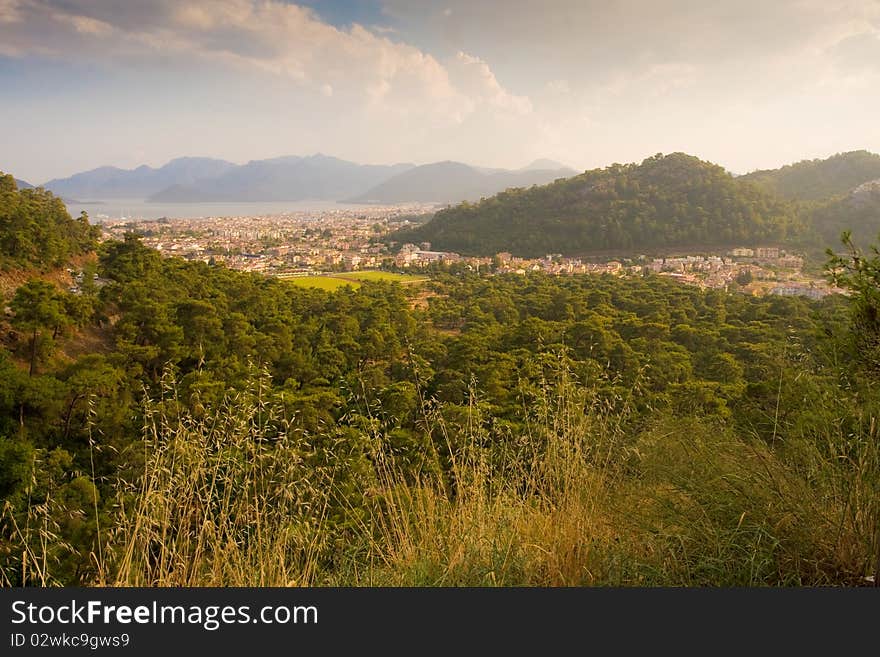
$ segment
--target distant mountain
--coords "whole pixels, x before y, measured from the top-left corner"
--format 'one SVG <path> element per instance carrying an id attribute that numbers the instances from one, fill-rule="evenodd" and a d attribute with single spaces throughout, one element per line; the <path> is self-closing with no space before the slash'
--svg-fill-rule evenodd
<path id="1" fill-rule="evenodd" d="M 339 200 L 362 192 L 412 168 L 413 164 L 377 165 L 362 165 L 320 154 L 307 157 L 292 156 L 249 162 L 245 165 L 233 167 L 217 176 L 207 177 L 187 183 L 170 186 L 150 196 L 149 200 L 153 202 L 262 201 Z"/>
<path id="2" fill-rule="evenodd" d="M 880 156 L 864 150 L 859 150 L 835 155 L 824 160 L 816 159 L 803 161 L 772 170 L 759 170 L 740 177 L 755 183 L 786 198 L 801 200 L 816 200 L 846 194 L 863 183 L 880 178 Z"/>
<path id="3" fill-rule="evenodd" d="M 235 164 L 221 160 L 196 157 L 184 157 L 173 160 L 157 169 L 144 165 L 132 170 L 126 170 L 113 167 L 102 167 L 61 179 L 53 179 L 42 186 L 60 196 L 87 200 L 96 199 L 125 198 L 146 198 L 172 185 L 187 185 L 204 178 L 216 177 L 235 167 Z"/>
<path id="4" fill-rule="evenodd" d="M 552 170 L 566 169 L 570 169 L 570 167 L 556 161 L 544 158 L 535 160 L 526 166 L 521 168 L 520 171 Z"/>
<path id="5" fill-rule="evenodd" d="M 530 189 L 505 191 L 475 204 L 464 203 L 438 212 L 426 225 L 393 233 L 389 238 L 398 242 L 431 242 L 433 249 L 485 256 L 508 250 L 515 255 L 533 257 L 551 253 L 577 255 L 610 250 L 647 250 L 671 246 L 708 246 L 779 243 L 802 231 L 794 205 L 747 181 L 732 176 L 721 167 L 682 153 L 650 157 L 640 164 L 614 165 Z"/>
<path id="6" fill-rule="evenodd" d="M 33 189 L 35 186 L 25 181 L 15 178 L 15 183 L 18 189 Z"/>
<path id="7" fill-rule="evenodd" d="M 512 187 L 527 187 L 538 184 L 545 184 L 559 178 L 571 176 L 576 172 L 565 168 L 547 170 L 543 169 L 526 169 L 515 171 L 492 169 L 481 169 L 457 162 L 445 161 L 413 168 L 367 191 L 348 200 L 352 202 L 374 203 L 421 202 L 453 202 L 478 200 Z"/>
<path id="8" fill-rule="evenodd" d="M 574 171 L 549 160 L 538 160 L 518 171 L 474 167 L 455 162 L 442 162 L 418 167 L 408 163 L 389 165 L 363 165 L 320 154 L 309 156 L 289 156 L 253 161 L 240 165 L 220 160 L 191 157 L 178 158 L 159 168 L 143 166 L 130 170 L 107 166 L 44 183 L 45 188 L 62 197 L 86 200 L 130 198 L 161 202 L 282 201 L 321 200 L 388 203 L 411 202 L 456 202 L 462 200 L 476 200 L 511 187 L 522 187 L 546 183 L 561 177 L 573 175 Z"/>

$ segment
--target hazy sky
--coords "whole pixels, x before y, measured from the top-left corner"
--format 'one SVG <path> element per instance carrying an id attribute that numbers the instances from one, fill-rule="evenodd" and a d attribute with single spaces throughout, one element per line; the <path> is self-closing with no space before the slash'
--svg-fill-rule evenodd
<path id="1" fill-rule="evenodd" d="M 269 0 L 0 0 L 0 168 L 35 183 L 106 164 L 129 168 L 144 163 L 155 166 L 182 155 L 205 155 L 239 162 L 287 154 L 324 153 L 364 163 L 427 162 L 450 158 L 484 166 L 519 167 L 538 157 L 550 157 L 581 169 L 639 160 L 657 152 L 686 151 L 740 172 L 861 148 L 880 152 L 880 0 L 309 0 L 298 4 Z"/>

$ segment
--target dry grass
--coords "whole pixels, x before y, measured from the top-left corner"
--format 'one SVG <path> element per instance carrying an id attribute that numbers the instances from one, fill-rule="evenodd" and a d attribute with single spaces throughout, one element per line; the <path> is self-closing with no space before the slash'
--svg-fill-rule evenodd
<path id="1" fill-rule="evenodd" d="M 100 584 L 147 586 L 255 586 L 306 585 L 312 582 L 316 565 L 313 555 L 319 551 L 328 496 L 319 472 L 310 472 L 304 463 L 302 446 L 294 443 L 262 398 L 261 379 L 257 380 L 257 388 L 231 398 L 212 416 L 199 418 L 177 410 L 172 389 L 147 418 L 145 429 L 146 468 L 142 480 L 120 499 L 120 522 L 109 542 L 108 551 L 115 556 L 101 574 Z M 131 508 L 125 508 L 125 499 L 130 499 Z"/>
<path id="2" fill-rule="evenodd" d="M 426 419 L 447 445 L 452 457 L 448 483 L 446 478 L 426 477 L 413 484 L 392 464 L 383 470 L 384 493 L 363 531 L 374 537 L 370 547 L 370 560 L 375 566 L 359 584 L 422 585 L 534 585 L 538 586 L 595 584 L 609 581 L 610 574 L 601 548 L 615 541 L 609 497 L 618 470 L 613 466 L 622 452 L 622 436 L 617 415 L 591 391 L 579 389 L 563 378 L 554 391 L 545 386 L 535 404 L 527 435 L 518 437 L 520 448 L 499 458 L 482 428 L 484 419 L 477 404 L 470 403 L 463 445 L 453 450 L 452 431 L 439 409 Z"/>
<path id="3" fill-rule="evenodd" d="M 378 429 L 362 434 L 366 458 L 355 467 L 331 446 L 320 460 L 313 457 L 326 436 L 302 436 L 285 424 L 257 376 L 251 390 L 229 398 L 222 407 L 197 414 L 181 410 L 170 382 L 162 399 L 148 404 L 145 426 L 143 477 L 120 489 L 115 519 L 95 553 L 95 585 L 154 586 L 420 585 L 471 586 L 671 585 L 860 585 L 875 567 L 880 500 L 880 443 L 876 421 L 869 418 L 860 434 L 835 435 L 829 427 L 822 441 L 802 436 L 777 449 L 702 419 L 660 419 L 634 436 L 627 422 L 631 409 L 627 398 L 607 400 L 595 387 L 579 385 L 563 369 L 523 402 L 527 430 L 502 442 L 491 431 L 477 394 L 455 421 L 441 405 L 426 404 L 422 423 L 431 436 L 424 462 L 444 465 L 416 473 L 399 465 L 386 437 Z M 27 528 L 17 527 L 25 549 L 20 563 L 32 584 L 51 585 L 59 580 L 52 575 L 53 534 L 49 498 L 34 503 Z M 352 479 L 347 469 L 368 469 Z"/>

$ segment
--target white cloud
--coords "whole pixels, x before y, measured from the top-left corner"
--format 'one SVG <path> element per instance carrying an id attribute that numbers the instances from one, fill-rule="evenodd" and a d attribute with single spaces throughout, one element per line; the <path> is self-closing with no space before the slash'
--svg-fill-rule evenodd
<path id="1" fill-rule="evenodd" d="M 465 96 L 473 101 L 486 103 L 496 108 L 518 114 L 529 114 L 532 110 L 532 104 L 528 97 L 513 95 L 503 88 L 486 62 L 481 59 L 460 51 L 446 66 L 455 87 L 463 92 Z"/>
<path id="2" fill-rule="evenodd" d="M 880 150 L 875 109 L 880 102 L 880 0 L 664 0 L 545 0 L 381 0 L 384 25 L 334 27 L 309 8 L 274 0 L 0 0 L 0 54 L 22 59 L 6 68 L 26 83 L 0 85 L 0 120 L 30 128 L 18 149 L 26 158 L 37 152 L 31 135 L 46 134 L 46 150 L 88 153 L 100 164 L 112 163 L 131 133 L 141 134 L 152 164 L 177 155 L 202 152 L 237 160 L 319 150 L 350 159 L 377 162 L 458 159 L 486 165 L 512 166 L 543 156 L 585 167 L 635 159 L 658 151 L 687 150 L 741 171 L 855 147 Z M 137 96 L 123 111 L 101 99 Z"/>
<path id="3" fill-rule="evenodd" d="M 0 25 L 0 42 L 6 42 L 5 53 L 21 56 L 31 53 L 61 57 L 89 57 L 106 65 L 125 65 L 126 58 L 178 58 L 183 65 L 194 60 L 239 70 L 251 70 L 278 76 L 326 98 L 342 95 L 367 103 L 371 108 L 398 113 L 420 112 L 457 123 L 475 111 L 528 113 L 532 107 L 528 98 L 508 93 L 484 61 L 461 52 L 445 64 L 416 47 L 356 24 L 344 30 L 325 23 L 310 9 L 273 0 L 194 0 L 184 3 L 160 0 L 138 3 L 141 11 L 148 5 L 152 11 L 146 23 L 112 3 L 68 1 L 59 10 L 52 2 L 0 0 L 0 20 L 15 26 Z"/>

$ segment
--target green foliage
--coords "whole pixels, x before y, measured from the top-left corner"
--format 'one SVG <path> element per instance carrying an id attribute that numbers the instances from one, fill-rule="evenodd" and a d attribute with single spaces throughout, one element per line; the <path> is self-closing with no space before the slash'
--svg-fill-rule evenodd
<path id="1" fill-rule="evenodd" d="M 78 303 L 46 283 L 30 282 L 15 295 L 10 320 L 21 334 L 49 338 L 67 323 L 102 339 L 102 353 L 73 351 L 61 329 L 55 335 L 56 359 L 38 350 L 32 375 L 10 355 L 0 354 L 0 487 L 5 505 L 0 535 L 5 578 L 12 583 L 230 584 L 361 583 L 365 573 L 391 583 L 521 584 L 648 583 L 851 583 L 867 572 L 876 510 L 876 439 L 880 400 L 841 334 L 849 309 L 846 299 L 755 298 L 679 285 L 662 277 L 439 274 L 422 285 L 428 304 L 413 302 L 418 291 L 397 281 L 377 280 L 328 292 L 194 262 L 162 258 L 131 236 L 101 246 L 98 274 L 108 283 Z M 876 262 L 849 273 L 870 294 Z"/>
<path id="2" fill-rule="evenodd" d="M 870 369 L 880 373 L 880 251 L 877 246 L 871 246 L 867 255 L 853 244 L 850 233 L 844 232 L 842 240 L 848 251 L 848 255 L 836 255 L 830 249 L 828 253 L 829 259 L 826 265 L 831 282 L 847 290 L 853 295 L 852 318 L 852 335 L 861 363 Z"/>
<path id="3" fill-rule="evenodd" d="M 744 286 L 750 284 L 753 280 L 753 276 L 750 270 L 746 269 L 737 274 L 735 281 L 740 285 Z"/>
<path id="4" fill-rule="evenodd" d="M 880 186 L 869 186 L 856 192 L 814 204 L 804 210 L 804 217 L 824 245 L 835 244 L 842 233 L 846 231 L 850 233 L 853 242 L 860 245 L 868 245 L 880 235 Z"/>
<path id="5" fill-rule="evenodd" d="M 869 446 L 851 461 L 834 461 L 842 453 L 822 454 L 818 443 L 801 434 L 791 435 L 785 448 L 770 449 L 767 444 L 716 425 L 688 418 L 662 421 L 639 438 L 637 466 L 641 477 L 629 494 L 645 504 L 633 514 L 632 522 L 638 534 L 651 536 L 652 555 L 638 558 L 637 573 L 646 585 L 728 586 L 861 584 L 863 572 L 871 568 L 872 525 L 880 508 L 862 495 L 873 496 L 877 484 L 868 480 L 880 474 L 877 445 Z M 874 436 L 861 434 L 858 439 L 870 441 Z M 833 451 L 843 444 L 838 436 Z M 834 429 L 828 425 L 823 429 L 833 435 Z"/>
<path id="6" fill-rule="evenodd" d="M 880 179 L 880 155 L 861 150 L 838 154 L 823 160 L 806 160 L 777 169 L 757 171 L 742 176 L 743 179 L 753 182 L 770 191 L 790 199 L 813 201 L 846 194 L 865 182 Z"/>
<path id="7" fill-rule="evenodd" d="M 89 252 L 94 249 L 100 230 L 90 225 L 85 213 L 75 220 L 71 218 L 62 200 L 41 188 L 18 190 L 12 175 L 0 173 L 0 265 L 35 266 L 48 268 L 62 265 L 73 256 Z"/>
<path id="8" fill-rule="evenodd" d="M 401 242 L 430 241 L 435 248 L 471 255 L 491 255 L 503 251 L 530 258 L 555 252 L 572 255 L 612 250 L 654 249 L 667 246 L 710 245 L 780 242 L 798 234 L 801 229 L 795 206 L 739 178 L 735 178 L 720 167 L 681 153 L 653 156 L 640 164 L 613 165 L 539 187 L 512 189 L 475 204 L 466 203 L 440 211 L 425 225 L 393 234 L 392 239 Z"/>
<path id="9" fill-rule="evenodd" d="M 69 321 L 64 302 L 64 298 L 53 284 L 44 281 L 32 280 L 18 288 L 9 308 L 14 312 L 13 325 L 26 334 L 29 345 L 29 371 L 32 376 L 36 367 L 38 354 L 42 345 L 44 352 L 51 350 L 51 341 Z M 45 334 L 48 330 L 52 330 L 52 337 L 48 338 Z"/>
<path id="10" fill-rule="evenodd" d="M 15 498 L 28 482 L 32 457 L 32 447 L 26 442 L 22 440 L 16 440 L 0 436 L 0 498 L 6 500 Z"/>

